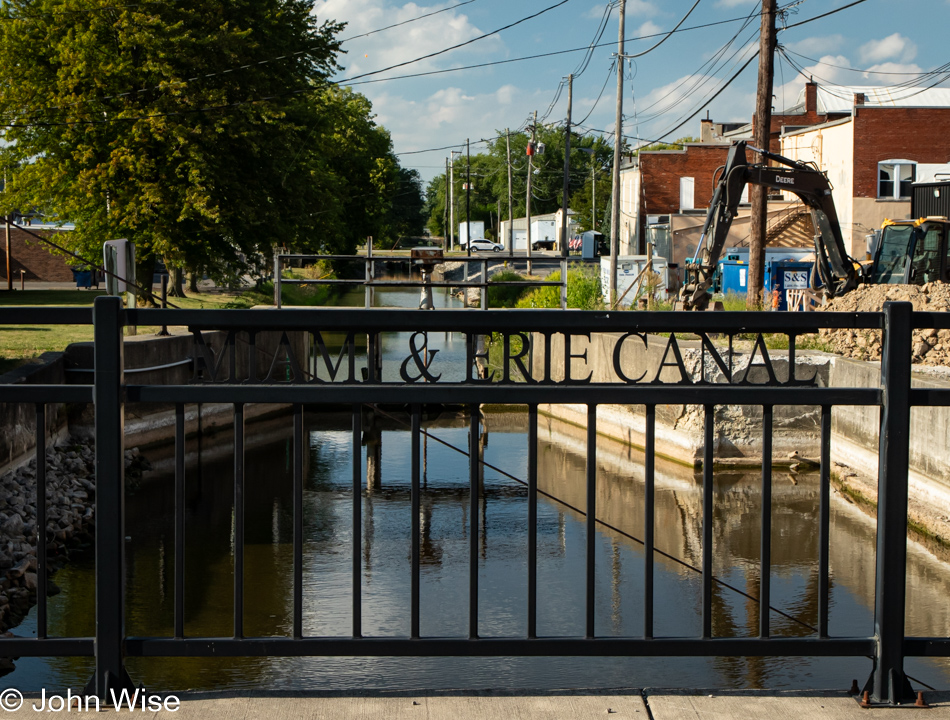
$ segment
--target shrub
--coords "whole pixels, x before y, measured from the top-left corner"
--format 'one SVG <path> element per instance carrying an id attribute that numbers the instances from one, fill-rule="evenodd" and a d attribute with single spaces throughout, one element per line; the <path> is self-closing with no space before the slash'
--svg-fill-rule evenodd
<path id="1" fill-rule="evenodd" d="M 567 284 L 567 304 L 568 308 L 591 310 L 601 309 L 604 307 L 600 277 L 595 268 L 574 265 L 568 269 Z M 560 287 L 546 286 L 533 290 L 518 301 L 516 308 L 560 308 Z M 554 272 L 545 279 L 554 283 L 561 280 L 560 272 Z"/>

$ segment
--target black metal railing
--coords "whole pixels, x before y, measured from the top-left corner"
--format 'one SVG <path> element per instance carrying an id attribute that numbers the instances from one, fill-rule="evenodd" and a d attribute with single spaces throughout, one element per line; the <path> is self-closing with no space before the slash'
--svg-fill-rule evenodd
<path id="1" fill-rule="evenodd" d="M 31 309 L 0 312 L 0 324 L 95 324 L 94 385 L 4 385 L 2 401 L 36 404 L 38 458 L 44 446 L 43 414 L 46 403 L 95 403 L 96 427 L 96 638 L 47 638 L 45 592 L 39 592 L 37 639 L 0 638 L 0 653 L 7 655 L 96 655 L 96 670 L 90 688 L 102 697 L 112 688 L 130 684 L 124 661 L 135 656 L 870 656 L 875 666 L 867 687 L 878 702 L 905 702 L 909 688 L 903 669 L 904 656 L 950 656 L 950 638 L 905 637 L 905 595 L 910 407 L 950 405 L 950 390 L 911 388 L 912 331 L 916 328 L 950 329 L 948 314 L 913 312 L 909 303 L 888 303 L 883 313 L 688 313 L 516 311 L 420 311 L 346 309 L 242 310 L 124 310 L 117 298 L 97 298 L 94 310 Z M 411 513 L 409 635 L 401 638 L 364 636 L 361 618 L 361 504 L 352 502 L 352 623 L 345 637 L 311 637 L 303 633 L 303 411 L 344 406 L 352 411 L 353 495 L 359 499 L 362 487 L 360 455 L 363 407 L 378 404 L 405 405 L 411 418 Z M 762 407 L 763 457 L 771 457 L 774 406 L 820 406 L 819 593 L 817 631 L 806 637 L 775 637 L 770 633 L 772 465 L 763 462 L 758 638 L 713 636 L 714 409 L 724 404 Z M 171 403 L 175 406 L 174 635 L 167 637 L 127 637 L 124 622 L 124 457 L 123 412 L 128 403 Z M 185 635 L 185 404 L 225 402 L 234 407 L 234 612 L 232 637 L 194 637 Z M 420 444 L 424 406 L 444 403 L 469 406 L 470 532 L 468 630 L 464 637 L 427 637 L 420 633 Z M 293 588 L 292 633 L 285 637 L 246 637 L 243 622 L 245 583 L 244 532 L 245 465 L 245 406 L 256 403 L 286 403 L 293 412 Z M 528 537 L 526 632 L 523 637 L 483 637 L 480 632 L 478 554 L 480 404 L 520 404 L 528 407 L 527 503 Z M 598 636 L 595 632 L 595 571 L 598 405 L 638 404 L 646 407 L 643 600 L 643 634 L 635 637 Z M 580 636 L 538 636 L 538 405 L 547 403 L 587 405 L 585 633 Z M 672 403 L 704 407 L 701 636 L 693 638 L 657 636 L 654 631 L 655 473 L 656 406 Z M 829 636 L 829 511 L 831 416 L 833 406 L 879 406 L 881 410 L 874 635 L 858 637 Z M 796 365 L 797 340 L 822 328 L 884 330 L 881 387 L 821 387 Z M 127 382 L 122 371 L 124 326 L 188 326 L 195 336 L 195 381 L 186 385 L 143 385 Z M 572 376 L 571 363 L 586 358 L 576 342 L 595 333 L 614 334 L 613 383 Z M 464 333 L 467 351 L 462 379 L 449 382 L 416 335 L 429 332 Z M 716 382 L 688 376 L 677 343 L 677 332 L 699 335 L 703 356 L 722 371 Z M 397 332 L 413 333 L 398 382 L 384 381 L 381 336 Z M 653 332 L 669 335 L 660 368 L 631 367 L 624 343 L 645 343 Z M 717 335 L 732 339 L 741 333 L 755 338 L 749 366 L 742 368 L 712 339 Z M 503 338 L 502 371 L 484 372 L 478 365 L 487 357 L 476 338 L 493 333 Z M 788 371 L 777 371 L 762 338 L 766 332 L 788 336 Z M 321 333 L 340 332 L 347 338 L 334 366 Z M 356 369 L 354 336 L 366 334 L 369 361 Z M 225 345 L 211 353 L 201 332 L 221 330 Z M 564 369 L 558 372 L 552 359 L 553 339 L 559 336 Z M 39 533 L 39 576 L 45 589 L 44 537 Z M 37 527 L 45 527 L 44 494 L 38 491 Z M 270 351 L 257 339 L 273 332 Z M 747 372 L 754 360 L 762 383 Z M 349 372 L 337 372 L 349 357 Z M 333 372 L 316 372 L 320 362 Z"/>

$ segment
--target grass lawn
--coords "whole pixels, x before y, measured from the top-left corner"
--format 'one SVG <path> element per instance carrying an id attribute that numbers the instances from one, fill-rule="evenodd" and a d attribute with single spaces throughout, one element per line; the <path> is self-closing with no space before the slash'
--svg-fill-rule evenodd
<path id="1" fill-rule="evenodd" d="M 0 373 L 7 372 L 49 351 L 61 351 L 71 343 L 93 340 L 93 326 L 51 325 L 46 326 L 0 325 Z M 18 307 L 51 306 L 65 307 L 92 306 L 95 298 L 106 294 L 103 290 L 31 290 L 8 292 L 0 292 L 0 312 Z M 183 309 L 209 309 L 229 307 L 248 307 L 261 301 L 254 295 L 237 295 L 213 293 L 202 293 L 183 298 L 173 298 L 169 300 Z M 139 327 L 138 334 L 156 334 L 160 329 L 156 327 Z"/>

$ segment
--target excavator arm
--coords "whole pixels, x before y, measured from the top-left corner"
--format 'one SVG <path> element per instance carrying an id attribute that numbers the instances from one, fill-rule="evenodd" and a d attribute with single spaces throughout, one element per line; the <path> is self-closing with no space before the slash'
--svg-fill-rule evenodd
<path id="1" fill-rule="evenodd" d="M 772 153 L 752 148 L 785 167 L 748 164 L 745 141 L 739 141 L 730 149 L 721 178 L 714 192 L 696 253 L 685 263 L 687 276 L 681 295 L 684 309 L 706 309 L 710 298 L 709 290 L 745 185 L 750 183 L 793 193 L 810 209 L 817 232 L 815 236 L 816 267 L 827 294 L 832 297 L 848 292 L 857 286 L 859 278 L 854 262 L 845 249 L 831 192 L 831 186 L 825 174 L 809 165 Z"/>

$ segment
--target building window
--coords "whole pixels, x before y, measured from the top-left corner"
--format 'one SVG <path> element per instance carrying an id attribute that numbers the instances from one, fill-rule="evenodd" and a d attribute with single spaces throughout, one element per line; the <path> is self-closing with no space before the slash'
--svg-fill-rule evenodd
<path id="1" fill-rule="evenodd" d="M 680 208 L 681 212 L 695 209 L 694 198 L 694 177 L 680 177 Z"/>
<path id="2" fill-rule="evenodd" d="M 878 163 L 878 198 L 885 199 L 911 198 L 911 183 L 915 182 L 916 172 L 916 163 L 908 160 L 889 160 Z"/>

